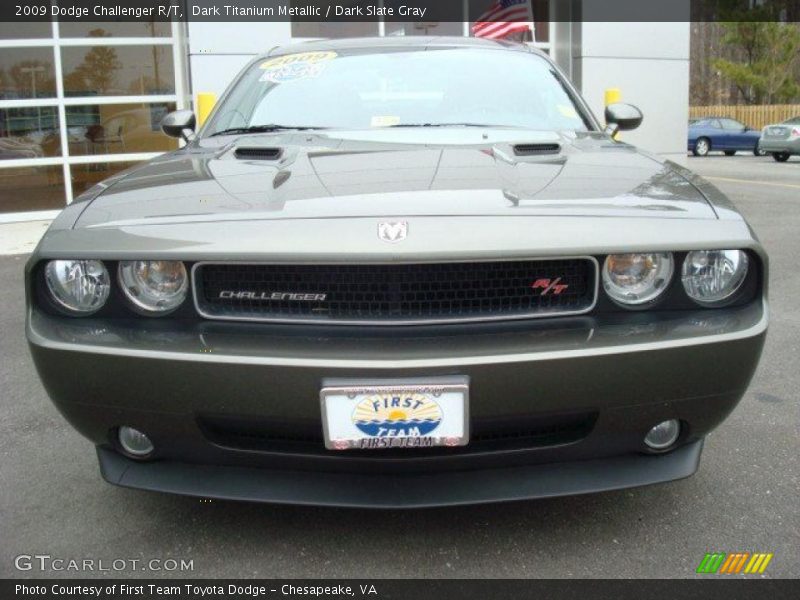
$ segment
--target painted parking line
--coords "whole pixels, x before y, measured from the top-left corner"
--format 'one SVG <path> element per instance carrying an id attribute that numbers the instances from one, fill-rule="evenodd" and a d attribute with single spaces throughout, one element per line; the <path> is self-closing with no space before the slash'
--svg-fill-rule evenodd
<path id="1" fill-rule="evenodd" d="M 795 184 L 780 182 L 769 182 L 758 180 L 748 180 L 723 177 L 709 176 L 704 176 L 704 178 L 710 180 L 723 181 L 737 183 L 741 183 L 753 185 L 759 185 L 800 189 L 800 184 Z"/>

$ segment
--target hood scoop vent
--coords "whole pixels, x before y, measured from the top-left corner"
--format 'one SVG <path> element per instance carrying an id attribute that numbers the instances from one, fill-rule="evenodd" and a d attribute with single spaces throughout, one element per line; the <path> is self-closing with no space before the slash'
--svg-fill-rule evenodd
<path id="1" fill-rule="evenodd" d="M 559 154 L 561 148 L 558 143 L 539 143 L 535 144 L 518 144 L 513 147 L 516 156 L 535 156 Z"/>
<path id="2" fill-rule="evenodd" d="M 271 147 L 238 147 L 235 151 L 235 156 L 239 159 L 262 160 L 276 160 L 280 158 L 283 151 L 281 148 Z"/>

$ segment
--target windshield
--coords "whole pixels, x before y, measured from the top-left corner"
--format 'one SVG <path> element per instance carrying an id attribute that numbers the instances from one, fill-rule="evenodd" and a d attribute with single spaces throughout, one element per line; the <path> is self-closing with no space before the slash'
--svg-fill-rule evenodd
<path id="1" fill-rule="evenodd" d="M 291 54 L 257 61 L 237 83 L 202 134 L 207 136 L 224 132 L 241 133 L 249 129 L 261 131 L 286 127 L 349 129 L 413 126 L 498 126 L 554 131 L 586 131 L 589 126 L 552 66 L 542 58 L 528 52 L 445 48 L 424 50 L 379 50 L 338 52 L 326 51 Z"/>

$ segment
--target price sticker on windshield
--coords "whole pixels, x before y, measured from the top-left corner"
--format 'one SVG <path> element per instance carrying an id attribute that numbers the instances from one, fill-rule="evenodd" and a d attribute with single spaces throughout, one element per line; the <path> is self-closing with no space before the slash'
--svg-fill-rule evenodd
<path id="1" fill-rule="evenodd" d="M 400 117 L 396 116 L 389 116 L 380 115 L 376 116 L 371 116 L 371 127 L 388 127 L 395 126 L 401 123 Z"/>
<path id="2" fill-rule="evenodd" d="M 337 52 L 329 51 L 323 52 L 311 52 L 291 54 L 274 58 L 264 62 L 258 67 L 265 72 L 260 78 L 261 82 L 281 83 L 317 77 L 323 72 L 329 62 L 338 56 Z"/>

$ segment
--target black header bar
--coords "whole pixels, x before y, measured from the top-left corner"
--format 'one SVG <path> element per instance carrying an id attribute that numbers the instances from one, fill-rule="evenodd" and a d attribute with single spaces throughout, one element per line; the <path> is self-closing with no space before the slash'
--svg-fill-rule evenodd
<path id="1" fill-rule="evenodd" d="M 745 579 L 737 576 L 726 579 L 710 575 L 707 579 L 683 580 L 509 580 L 400 579 L 342 580 L 265 580 L 164 579 L 154 580 L 116 579 L 0 579 L 0 597 L 4 600 L 152 600 L 166 598 L 177 600 L 290 600 L 298 599 L 354 600 L 424 600 L 471 599 L 556 600 L 566 599 L 617 600 L 632 598 L 646 598 L 650 600 L 678 600 L 686 598 L 701 600 L 716 600 L 761 599 L 780 600 L 798 597 L 798 580 Z"/>
<path id="2" fill-rule="evenodd" d="M 188 21 L 219 22 L 254 21 L 343 22 L 384 20 L 388 22 L 452 22 L 475 21 L 487 10 L 494 0 L 53 0 L 3 0 L 0 4 L 0 21 L 11 22 L 60 20 L 108 22 L 119 21 Z M 646 22 L 725 21 L 800 21 L 800 0 L 592 0 L 555 0 L 551 15 L 536 15 L 548 3 L 542 0 L 532 0 L 534 20 L 575 22 L 579 21 Z"/>

